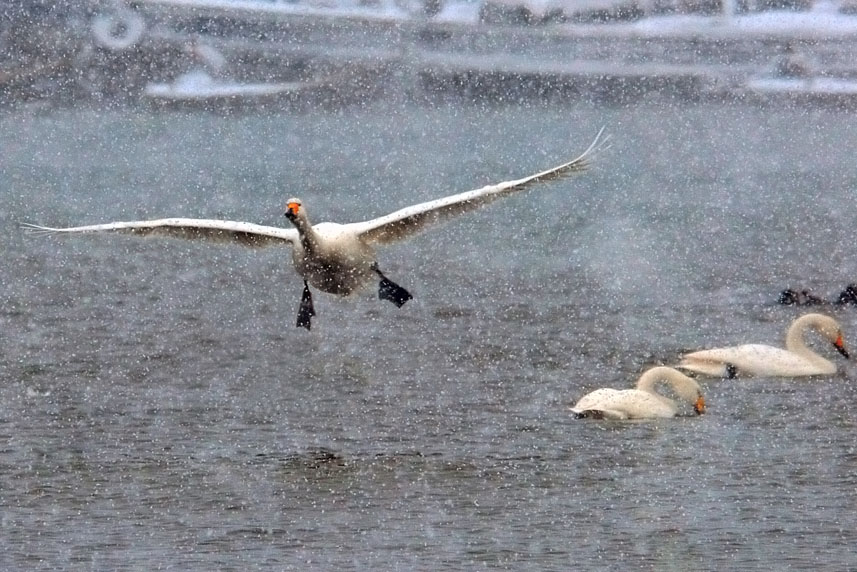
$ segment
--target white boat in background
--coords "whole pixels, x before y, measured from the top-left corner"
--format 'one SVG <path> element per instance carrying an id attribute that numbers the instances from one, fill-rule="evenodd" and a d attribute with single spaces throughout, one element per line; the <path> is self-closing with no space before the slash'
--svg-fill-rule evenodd
<path id="1" fill-rule="evenodd" d="M 113 53 L 127 46 L 129 62 L 145 51 L 152 66 L 126 66 L 136 94 L 141 81 L 157 76 L 160 82 L 144 85 L 141 100 L 173 105 L 251 105 L 277 98 L 309 100 L 319 95 L 323 102 L 362 101 L 389 93 L 422 92 L 431 97 L 455 94 L 477 98 L 519 97 L 584 98 L 630 103 L 652 92 L 695 101 L 706 98 L 789 98 L 840 103 L 851 98 L 851 76 L 857 81 L 857 66 L 850 54 L 857 40 L 857 10 L 840 4 L 857 0 L 789 0 L 812 8 L 807 10 L 767 10 L 765 0 L 499 0 L 142 0 L 133 3 L 134 13 L 145 21 L 144 37 L 125 10 L 95 21 L 96 64 L 112 74 Z M 810 70 L 811 79 L 780 78 L 760 66 L 780 56 L 781 46 L 791 43 L 825 64 L 823 69 Z M 299 71 L 306 62 L 346 77 L 316 84 L 247 79 L 281 77 L 287 59 Z M 231 59 L 243 61 L 241 68 L 229 68 L 223 55 L 219 72 L 205 52 L 221 49 Z M 105 79 L 101 92 L 127 93 Z M 166 82 L 159 79 L 186 69 L 195 70 Z"/>
<path id="2" fill-rule="evenodd" d="M 192 70 L 177 77 L 174 81 L 166 83 L 150 83 L 144 87 L 143 97 L 151 101 L 167 104 L 248 103 L 267 101 L 286 95 L 296 94 L 310 87 L 318 86 L 318 82 L 269 82 L 249 83 L 216 79 L 203 70 Z"/>
<path id="3" fill-rule="evenodd" d="M 745 86 L 747 91 L 754 95 L 762 97 L 772 102 L 781 101 L 789 102 L 838 106 L 857 106 L 857 80 L 822 76 L 792 77 L 757 76 L 748 79 Z"/>
<path id="4" fill-rule="evenodd" d="M 741 96 L 754 98 L 766 103 L 779 104 L 789 104 L 793 103 L 841 107 L 850 107 L 857 104 L 857 77 L 850 74 L 837 77 L 836 71 L 820 69 L 816 61 L 804 54 L 791 43 L 787 43 L 782 53 L 769 70 L 751 76 L 744 81 L 741 90 Z"/>

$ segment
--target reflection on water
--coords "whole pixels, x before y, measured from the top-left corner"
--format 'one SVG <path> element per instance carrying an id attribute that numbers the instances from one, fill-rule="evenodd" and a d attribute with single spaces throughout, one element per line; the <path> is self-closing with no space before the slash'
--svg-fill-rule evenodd
<path id="1" fill-rule="evenodd" d="M 7 568 L 409 569 L 618 567 L 653 569 L 763 569 L 776 562 L 785 568 L 838 570 L 855 565 L 855 421 L 850 363 L 829 380 L 705 381 L 707 415 L 650 423 L 589 423 L 572 420 L 565 406 L 596 386 L 629 386 L 647 365 L 673 362 L 684 349 L 746 341 L 776 343 L 800 308 L 778 306 L 775 297 L 786 286 L 833 293 L 853 281 L 851 201 L 857 173 L 850 116 L 833 112 L 715 107 L 378 107 L 339 113 L 220 117 L 205 114 L 71 111 L 1 116 L 0 217 L 3 221 L 0 386 L 1 560 Z M 301 286 L 284 251 L 116 236 L 48 238 L 21 235 L 18 220 L 57 225 L 173 215 L 228 218 L 280 225 L 283 198 L 300 195 L 316 220 L 362 220 L 422 200 L 532 172 L 579 152 L 604 123 L 615 140 L 591 173 L 508 200 L 380 253 L 386 272 L 416 296 L 400 310 L 368 293 L 348 302 L 319 295 L 313 332 L 293 328 Z M 851 308 L 832 308 L 855 346 L 857 322 Z"/>

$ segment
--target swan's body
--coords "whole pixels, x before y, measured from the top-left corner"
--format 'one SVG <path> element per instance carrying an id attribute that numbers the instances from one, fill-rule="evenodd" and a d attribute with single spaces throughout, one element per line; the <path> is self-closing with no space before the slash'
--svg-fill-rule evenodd
<path id="1" fill-rule="evenodd" d="M 685 355 L 679 365 L 682 369 L 709 376 L 730 378 L 750 376 L 769 377 L 800 377 L 818 375 L 830 375 L 836 373 L 837 369 L 833 363 L 807 347 L 804 338 L 807 331 L 812 329 L 826 339 L 845 357 L 850 357 L 844 344 L 841 328 L 837 321 L 830 317 L 815 313 L 809 313 L 802 316 L 793 322 L 786 335 L 786 349 L 760 344 L 746 344 L 737 346 L 704 350 Z"/>
<path id="2" fill-rule="evenodd" d="M 680 405 L 674 400 L 656 392 L 656 384 L 661 381 L 669 384 L 680 399 L 692 405 L 696 414 L 702 414 L 706 408 L 700 387 L 695 380 L 670 367 L 658 366 L 648 370 L 639 378 L 635 389 L 618 390 L 610 388 L 601 388 L 584 395 L 571 409 L 578 418 L 587 417 L 591 418 L 620 420 L 635 419 L 669 418 L 678 415 Z"/>
<path id="3" fill-rule="evenodd" d="M 295 225 L 306 225 L 304 231 L 293 244 L 292 257 L 295 268 L 299 275 L 305 278 L 308 283 L 322 291 L 342 296 L 348 296 L 361 288 L 375 276 L 373 269 L 376 260 L 373 248 L 356 233 L 347 231 L 346 226 L 333 223 L 323 223 L 313 226 L 306 223 L 306 215 L 299 218 L 295 217 Z M 296 204 L 296 199 L 291 199 L 290 204 Z M 298 212 L 306 212 L 298 207 Z"/>
<path id="4" fill-rule="evenodd" d="M 556 180 L 586 170 L 594 153 L 605 147 L 606 139 L 601 137 L 603 129 L 584 153 L 572 160 L 547 170 L 521 179 L 508 181 L 414 205 L 368 221 L 345 224 L 327 222 L 311 225 L 300 199 L 289 199 L 285 214 L 296 228 L 288 229 L 231 221 L 181 218 L 120 222 L 63 228 L 54 228 L 26 224 L 29 229 L 53 233 L 77 233 L 116 232 L 143 235 L 153 234 L 237 242 L 253 246 L 286 245 L 293 247 L 293 260 L 296 271 L 306 281 L 297 325 L 310 329 L 310 319 L 314 312 L 308 284 L 327 293 L 348 296 L 375 279 L 380 278 L 379 297 L 390 300 L 400 306 L 412 297 L 407 291 L 388 280 L 378 269 L 374 247 L 403 240 L 434 224 L 486 205 L 502 197 L 528 189 L 538 183 Z"/>

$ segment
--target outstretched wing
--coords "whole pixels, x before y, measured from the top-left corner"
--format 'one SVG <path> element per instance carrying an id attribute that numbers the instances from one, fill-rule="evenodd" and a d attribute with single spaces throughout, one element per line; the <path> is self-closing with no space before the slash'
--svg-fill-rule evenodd
<path id="1" fill-rule="evenodd" d="M 346 225 L 352 230 L 358 233 L 365 242 L 379 244 L 395 242 L 415 234 L 431 224 L 442 222 L 454 216 L 474 210 L 507 195 L 525 190 L 536 184 L 557 180 L 585 170 L 589 167 L 596 153 L 607 148 L 609 137 L 602 137 L 604 128 L 602 128 L 590 146 L 577 158 L 552 168 L 521 179 L 509 181 L 407 207 L 377 219 Z"/>
<path id="2" fill-rule="evenodd" d="M 216 220 L 181 218 L 158 219 L 160 220 L 116 222 L 83 226 L 62 228 L 54 228 L 25 223 L 22 226 L 32 232 L 51 234 L 112 232 L 139 235 L 159 235 L 190 239 L 202 239 L 220 242 L 232 242 L 255 247 L 282 244 L 294 244 L 298 239 L 297 230 L 265 226 L 243 222 Z"/>

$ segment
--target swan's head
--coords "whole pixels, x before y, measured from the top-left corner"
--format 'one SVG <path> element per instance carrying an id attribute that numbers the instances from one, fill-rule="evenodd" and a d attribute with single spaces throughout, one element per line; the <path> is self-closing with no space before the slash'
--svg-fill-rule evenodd
<path id="1" fill-rule="evenodd" d="M 814 330 L 829 341 L 841 355 L 848 359 L 850 355 L 845 346 L 843 333 L 840 324 L 833 318 L 824 314 L 814 313 L 810 313 L 802 316 L 795 321 L 790 328 L 787 337 L 787 346 L 788 344 L 788 339 L 800 336 L 808 329 Z"/>
<path id="2" fill-rule="evenodd" d="M 849 359 L 850 355 L 845 346 L 842 333 L 843 332 L 839 331 L 836 336 L 835 341 L 834 339 L 833 344 L 837 351 L 847 359 Z"/>
<path id="3" fill-rule="evenodd" d="M 820 331 L 832 344 L 839 353 L 847 359 L 849 359 L 850 355 L 845 346 L 843 334 L 837 322 L 831 318 L 824 317 L 828 318 L 822 322 Z"/>
<path id="4" fill-rule="evenodd" d="M 700 387 L 696 381 L 688 377 L 686 382 L 683 380 L 678 383 L 674 384 L 674 388 L 677 394 L 685 401 L 693 406 L 693 411 L 698 415 L 704 414 L 706 410 L 706 403 Z"/>
<path id="5" fill-rule="evenodd" d="M 827 338 L 838 352 L 848 360 L 850 355 L 845 346 L 843 333 L 839 324 L 836 320 L 828 316 L 817 314 L 813 315 L 809 314 L 816 317 L 816 323 L 821 334 Z"/>
<path id="6" fill-rule="evenodd" d="M 291 198 L 286 202 L 286 206 L 284 216 L 294 223 L 298 218 L 300 216 L 305 215 L 301 200 L 297 198 Z"/>

